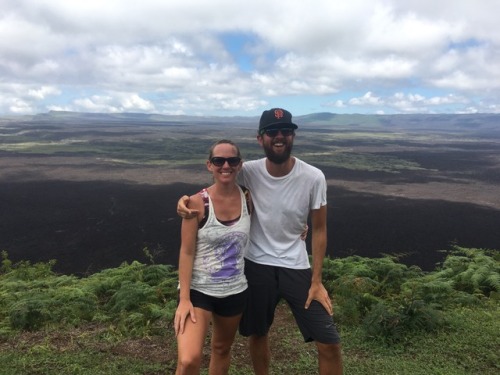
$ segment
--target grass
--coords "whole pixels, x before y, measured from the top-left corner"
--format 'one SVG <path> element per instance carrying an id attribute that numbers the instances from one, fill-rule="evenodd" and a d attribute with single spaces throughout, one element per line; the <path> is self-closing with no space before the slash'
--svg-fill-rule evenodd
<path id="1" fill-rule="evenodd" d="M 496 375 L 500 369 L 499 348 L 500 316 L 497 303 L 479 308 L 458 308 L 449 312 L 451 325 L 440 332 L 410 336 L 404 344 L 394 347 L 388 347 L 384 344 L 366 340 L 362 331 L 354 327 L 341 327 L 345 375 L 401 374 L 424 375 Z M 166 321 L 164 335 L 134 339 L 107 333 L 106 327 L 93 325 L 71 330 L 48 329 L 42 332 L 21 333 L 0 342 L 0 359 L 2 366 L 0 373 L 4 375 L 33 374 L 45 375 L 68 374 L 95 375 L 170 374 L 174 373 L 176 348 L 171 330 Z M 306 375 L 317 374 L 316 350 L 313 344 L 304 344 L 287 307 L 283 305 L 279 307 L 277 319 L 271 333 L 272 362 L 271 373 L 276 374 Z M 237 337 L 233 350 L 233 357 L 230 375 L 252 374 L 245 339 Z M 206 346 L 204 362 L 206 367 L 210 355 Z M 201 374 L 207 374 L 205 369 Z"/>
<path id="2" fill-rule="evenodd" d="M 390 348 L 382 344 L 378 346 L 373 342 L 367 342 L 357 330 L 344 332 L 343 338 L 344 346 L 345 374 L 386 374 L 439 375 L 480 375 L 497 374 L 500 369 L 500 339 L 498 333 L 500 329 L 500 315 L 497 303 L 481 308 L 458 308 L 447 312 L 449 321 L 452 322 L 450 326 L 435 333 L 420 334 L 415 336 L 408 337 L 408 341 L 401 345 Z"/>
<path id="3" fill-rule="evenodd" d="M 131 359 L 124 357 L 114 357 L 110 358 L 110 354 L 88 351 L 83 351 L 76 353 L 48 353 L 46 349 L 35 349 L 30 352 L 28 356 L 20 357 L 13 355 L 14 360 L 9 362 L 9 357 L 2 356 L 5 361 L 3 366 L 2 373 L 6 375 L 23 374 L 44 374 L 48 375 L 55 374 L 100 374 L 104 375 L 117 374 L 145 374 L 168 373 L 163 366 L 156 364 L 150 364 L 140 360 Z"/>

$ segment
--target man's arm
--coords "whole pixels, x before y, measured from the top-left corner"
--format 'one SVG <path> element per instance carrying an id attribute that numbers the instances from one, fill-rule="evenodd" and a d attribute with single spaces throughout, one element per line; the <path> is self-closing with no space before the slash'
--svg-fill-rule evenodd
<path id="1" fill-rule="evenodd" d="M 191 219 L 197 217 L 199 211 L 195 209 L 189 209 L 188 206 L 190 198 L 186 195 L 184 195 L 178 200 L 177 209 L 177 213 L 181 218 L 186 219 Z"/>
<path id="2" fill-rule="evenodd" d="M 322 304 L 329 314 L 333 313 L 331 300 L 322 282 L 322 273 L 323 261 L 326 253 L 327 239 L 327 206 L 325 205 L 316 210 L 311 210 L 312 240 L 312 258 L 313 262 L 312 267 L 312 275 L 311 286 L 305 308 L 307 309 L 312 301 L 312 300 L 316 300 Z"/>

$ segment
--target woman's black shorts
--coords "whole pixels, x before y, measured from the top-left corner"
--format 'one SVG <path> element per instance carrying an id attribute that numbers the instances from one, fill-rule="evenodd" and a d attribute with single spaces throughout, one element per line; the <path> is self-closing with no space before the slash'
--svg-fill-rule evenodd
<path id="1" fill-rule="evenodd" d="M 222 297 L 222 298 L 210 296 L 192 289 L 190 291 L 190 298 L 193 306 L 209 311 L 220 316 L 227 317 L 238 315 L 242 313 L 246 304 L 248 288 L 240 293 L 226 297 Z"/>

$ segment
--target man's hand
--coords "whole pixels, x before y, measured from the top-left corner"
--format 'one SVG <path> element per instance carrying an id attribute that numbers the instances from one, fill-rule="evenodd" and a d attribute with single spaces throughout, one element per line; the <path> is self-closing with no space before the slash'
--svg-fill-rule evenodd
<path id="1" fill-rule="evenodd" d="M 199 213 L 198 210 L 190 209 L 187 206 L 189 202 L 189 198 L 186 194 L 179 199 L 177 206 L 177 211 L 178 215 L 184 219 L 191 219 L 197 217 L 198 213 Z"/>
<path id="2" fill-rule="evenodd" d="M 314 300 L 316 300 L 322 304 L 322 305 L 327 311 L 331 315 L 333 315 L 333 309 L 332 302 L 330 298 L 326 289 L 322 283 L 312 283 L 308 294 L 308 298 L 305 305 L 305 309 L 309 309 L 310 303 Z"/>

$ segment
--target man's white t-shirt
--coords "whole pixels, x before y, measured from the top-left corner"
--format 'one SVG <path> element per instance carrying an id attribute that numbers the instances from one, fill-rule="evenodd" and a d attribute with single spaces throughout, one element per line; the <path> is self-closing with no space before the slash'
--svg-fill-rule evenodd
<path id="1" fill-rule="evenodd" d="M 318 209 L 326 204 L 326 192 L 327 188 L 325 176 L 321 170 L 296 158 L 293 168 L 288 175 L 280 177 L 274 177 L 269 174 L 266 168 L 266 157 L 258 160 L 245 162 L 238 178 L 239 182 L 248 188 L 252 195 L 252 200 L 255 208 L 252 217 L 250 235 L 250 243 L 245 256 L 248 259 L 256 263 L 296 269 L 305 269 L 310 267 L 305 241 L 300 238 L 301 234 L 305 228 L 310 210 Z"/>

